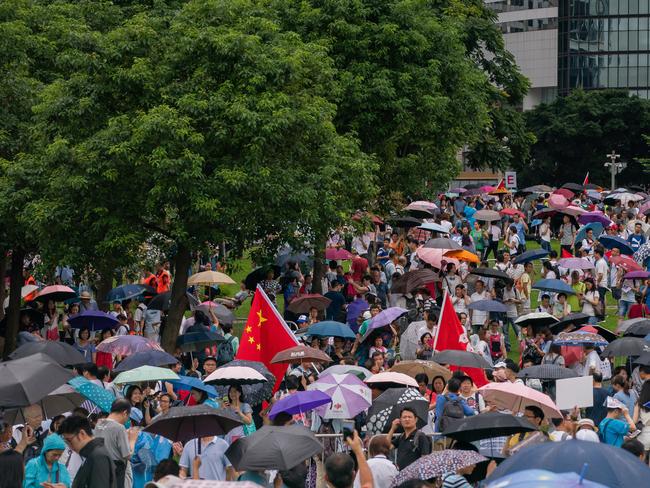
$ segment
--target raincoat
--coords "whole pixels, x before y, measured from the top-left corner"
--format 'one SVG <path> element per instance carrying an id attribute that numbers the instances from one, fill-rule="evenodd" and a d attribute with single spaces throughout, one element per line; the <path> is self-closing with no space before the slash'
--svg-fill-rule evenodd
<path id="1" fill-rule="evenodd" d="M 50 434 L 45 438 L 42 450 L 40 456 L 29 461 L 25 468 L 25 475 L 23 488 L 42 488 L 41 483 L 45 482 L 56 483 L 62 483 L 67 487 L 71 487 L 71 480 L 65 465 L 57 461 L 53 464 L 51 470 L 48 466 L 45 459 L 45 455 L 48 451 L 55 450 L 64 450 L 66 446 L 62 438 L 56 434 Z"/>

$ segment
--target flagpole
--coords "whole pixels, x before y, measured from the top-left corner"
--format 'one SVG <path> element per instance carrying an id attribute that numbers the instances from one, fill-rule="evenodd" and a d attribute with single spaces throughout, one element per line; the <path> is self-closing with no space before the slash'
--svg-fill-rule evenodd
<path id="1" fill-rule="evenodd" d="M 433 347 L 433 352 L 437 351 L 436 350 L 439 333 L 441 327 L 441 323 L 443 315 L 444 307 L 446 303 L 447 293 L 448 295 L 448 291 L 445 287 L 443 298 L 441 310 L 439 317 L 438 324 L 436 331 Z"/>

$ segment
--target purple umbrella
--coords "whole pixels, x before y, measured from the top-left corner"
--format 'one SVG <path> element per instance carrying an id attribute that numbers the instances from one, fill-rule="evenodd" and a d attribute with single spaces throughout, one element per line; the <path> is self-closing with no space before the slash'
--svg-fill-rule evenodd
<path id="1" fill-rule="evenodd" d="M 578 216 L 578 220 L 580 224 L 597 223 L 601 223 L 604 227 L 610 226 L 612 222 L 607 216 L 600 212 L 588 212 Z"/>
<path id="2" fill-rule="evenodd" d="M 563 258 L 558 261 L 558 266 L 569 269 L 575 269 L 586 270 L 594 268 L 594 264 L 588 260 L 583 258 Z"/>
<path id="3" fill-rule="evenodd" d="M 281 399 L 274 404 L 269 414 L 269 419 L 274 419 L 278 414 L 283 412 L 291 415 L 304 413 L 312 410 L 318 407 L 332 402 L 332 397 L 321 391 L 316 390 L 314 391 L 299 391 L 289 395 Z"/>
<path id="4" fill-rule="evenodd" d="M 369 321 L 368 327 L 362 339 L 363 342 L 369 335 L 371 331 L 390 325 L 394 321 L 401 316 L 409 311 L 405 309 L 400 307 L 390 307 L 378 314 L 373 318 Z"/>
<path id="5" fill-rule="evenodd" d="M 352 329 L 356 333 L 358 330 L 358 326 L 356 322 L 358 316 L 362 314 L 364 311 L 368 310 L 369 306 L 368 302 L 365 299 L 361 298 L 353 301 L 348 305 L 346 319 L 347 323 Z"/>
<path id="6" fill-rule="evenodd" d="M 637 271 L 633 271 L 629 272 L 624 275 L 624 279 L 646 279 L 650 278 L 650 272 L 641 270 Z"/>
<path id="7" fill-rule="evenodd" d="M 371 406 L 372 402 L 372 398 L 371 389 L 353 374 L 327 374 L 321 376 L 317 381 L 308 386 L 309 391 L 320 391 L 325 393 L 331 397 L 332 401 L 330 405 L 323 405 L 317 408 L 316 412 L 325 419 L 350 419 L 354 417 Z"/>
<path id="8" fill-rule="evenodd" d="M 110 314 L 100 311 L 84 311 L 69 318 L 69 323 L 72 328 L 87 328 L 90 330 L 101 330 L 112 329 L 118 326 L 119 321 Z"/>

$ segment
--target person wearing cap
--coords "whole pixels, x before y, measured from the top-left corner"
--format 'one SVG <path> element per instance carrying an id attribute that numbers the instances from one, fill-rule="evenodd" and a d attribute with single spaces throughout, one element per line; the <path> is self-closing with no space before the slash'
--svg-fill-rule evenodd
<path id="1" fill-rule="evenodd" d="M 585 418 L 578 421 L 576 426 L 577 430 L 575 436 L 576 439 L 591 442 L 600 442 L 600 439 L 597 433 L 599 429 L 595 426 L 594 421 L 588 418 Z"/>
<path id="2" fill-rule="evenodd" d="M 300 328 L 304 327 L 307 322 L 307 317 L 305 314 L 300 314 L 296 320 L 296 323 L 299 327 Z"/>
<path id="3" fill-rule="evenodd" d="M 98 311 L 99 309 L 96 301 L 93 299 L 88 291 L 82 291 L 80 295 L 80 304 L 79 304 L 81 312 L 90 311 Z"/>
<path id="4" fill-rule="evenodd" d="M 621 402 L 613 397 L 607 397 L 606 403 L 607 415 L 599 424 L 599 429 L 601 433 L 601 437 L 604 443 L 619 447 L 624 443 L 625 437 L 628 433 L 636 430 L 635 424 L 626 406 Z M 618 419 L 622 415 L 625 419 L 625 421 Z"/>

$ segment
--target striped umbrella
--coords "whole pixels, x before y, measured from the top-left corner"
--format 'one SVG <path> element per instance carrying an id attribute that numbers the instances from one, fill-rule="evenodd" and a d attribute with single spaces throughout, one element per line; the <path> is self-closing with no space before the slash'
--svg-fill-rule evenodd
<path id="1" fill-rule="evenodd" d="M 308 387 L 309 390 L 318 390 L 323 392 L 330 396 L 332 400 L 330 404 L 324 405 L 316 408 L 316 412 L 324 419 L 350 419 L 372 406 L 371 389 L 363 383 L 358 377 L 353 374 L 332 374 L 322 376 Z"/>

